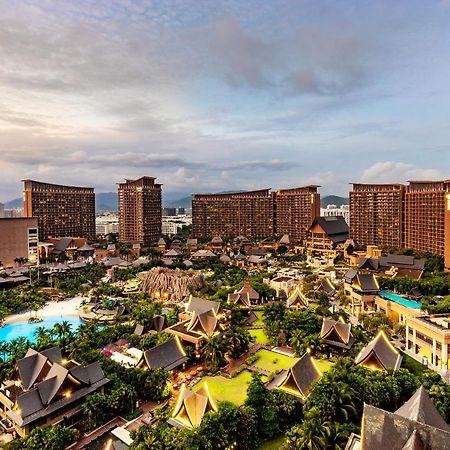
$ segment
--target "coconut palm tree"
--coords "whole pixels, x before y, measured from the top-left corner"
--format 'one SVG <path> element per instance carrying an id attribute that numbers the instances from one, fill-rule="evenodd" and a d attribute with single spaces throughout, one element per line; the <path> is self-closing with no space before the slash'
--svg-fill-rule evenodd
<path id="1" fill-rule="evenodd" d="M 227 349 L 227 344 L 224 338 L 219 335 L 217 335 L 210 338 L 206 344 L 203 349 L 203 354 L 206 361 L 208 361 L 213 369 L 216 369 L 223 363 L 225 354 Z"/>
<path id="2" fill-rule="evenodd" d="M 51 343 L 51 337 L 49 332 L 45 327 L 41 326 L 39 326 L 34 332 L 34 336 L 36 340 L 36 343 L 37 347 L 42 348 L 48 347 Z"/>

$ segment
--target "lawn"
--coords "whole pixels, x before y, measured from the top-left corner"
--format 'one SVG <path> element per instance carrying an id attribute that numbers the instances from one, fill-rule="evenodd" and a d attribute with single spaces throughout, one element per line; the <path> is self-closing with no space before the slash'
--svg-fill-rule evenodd
<path id="1" fill-rule="evenodd" d="M 294 365 L 298 360 L 299 358 L 289 356 L 264 349 L 260 349 L 255 353 L 258 357 L 257 361 L 253 364 L 257 367 L 272 372 L 288 369 Z"/>
<path id="2" fill-rule="evenodd" d="M 284 436 L 280 436 L 273 439 L 263 442 L 258 448 L 258 450 L 279 450 L 284 442 L 285 437 Z"/>
<path id="3" fill-rule="evenodd" d="M 248 330 L 251 335 L 255 337 L 255 342 L 258 343 L 265 344 L 269 343 L 268 337 L 266 335 L 264 329 L 251 329 L 249 330 Z"/>
<path id="4" fill-rule="evenodd" d="M 252 323 L 252 325 L 257 326 L 262 326 L 263 324 L 262 318 L 263 314 L 264 311 L 255 311 L 255 314 L 258 319 L 258 320 Z"/>
<path id="5" fill-rule="evenodd" d="M 313 358 L 319 370 L 323 373 L 327 372 L 333 365 L 333 363 L 327 360 Z"/>
<path id="6" fill-rule="evenodd" d="M 195 392 L 207 383 L 209 391 L 214 400 L 219 401 L 229 401 L 239 405 L 243 404 L 247 395 L 247 387 L 251 380 L 251 371 L 245 370 L 233 378 L 229 379 L 222 376 L 206 376 L 191 389 Z M 265 381 L 267 377 L 263 377 L 263 381 Z"/>

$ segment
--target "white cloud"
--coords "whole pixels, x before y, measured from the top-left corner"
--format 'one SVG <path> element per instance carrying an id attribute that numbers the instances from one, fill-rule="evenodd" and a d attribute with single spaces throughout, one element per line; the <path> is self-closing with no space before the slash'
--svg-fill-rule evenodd
<path id="1" fill-rule="evenodd" d="M 432 169 L 420 168 L 413 165 L 401 162 L 387 161 L 382 162 L 378 162 L 369 167 L 362 172 L 360 179 L 365 182 L 405 182 L 409 180 L 430 180 L 439 179 L 443 177 L 440 171 L 436 169 Z"/>

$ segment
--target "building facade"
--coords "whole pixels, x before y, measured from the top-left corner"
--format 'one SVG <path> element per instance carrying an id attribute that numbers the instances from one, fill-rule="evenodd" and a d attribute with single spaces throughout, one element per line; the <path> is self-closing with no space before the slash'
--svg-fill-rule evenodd
<path id="1" fill-rule="evenodd" d="M 194 194 L 192 200 L 193 235 L 198 238 L 218 236 L 224 237 L 233 237 L 242 236 L 256 238 L 266 237 L 274 235 L 273 216 L 273 200 L 269 188 L 255 191 L 214 194 Z"/>
<path id="2" fill-rule="evenodd" d="M 38 219 L 39 235 L 39 240 L 45 240 L 49 237 L 80 237 L 85 238 L 89 241 L 95 241 L 95 194 L 93 188 L 83 187 L 66 186 L 40 182 L 32 180 L 24 180 L 24 217 L 34 217 Z"/>
<path id="3" fill-rule="evenodd" d="M 429 252 L 437 255 L 446 256 L 446 266 L 450 267 L 450 180 L 445 181 L 411 181 L 406 189 L 405 202 L 405 247 L 414 249 L 420 251 Z"/>
<path id="4" fill-rule="evenodd" d="M 350 237 L 358 246 L 376 245 L 382 247 L 388 247 L 401 248 L 403 245 L 403 218 L 405 187 L 400 184 L 369 184 L 353 183 L 353 189 L 350 193 Z"/>
<path id="5" fill-rule="evenodd" d="M 0 221 L 0 266 L 9 267 L 14 266 L 16 260 L 21 259 L 25 262 L 37 262 L 38 258 L 38 220 L 35 218 L 2 218 Z"/>
<path id="6" fill-rule="evenodd" d="M 158 240 L 161 235 L 162 212 L 161 193 L 161 184 L 155 183 L 156 178 L 145 176 L 135 180 L 127 180 L 123 183 L 118 183 L 119 211 L 119 241 L 125 243 L 137 243 L 141 244 L 155 242 Z"/>
<path id="7" fill-rule="evenodd" d="M 342 216 L 348 225 L 350 222 L 350 209 L 349 205 L 340 205 L 342 206 L 338 207 L 335 205 L 331 204 L 326 206 L 326 208 L 320 208 L 320 216 L 323 217 L 337 217 Z"/>
<path id="8" fill-rule="evenodd" d="M 289 235 L 292 241 L 301 244 L 307 236 L 308 230 L 313 221 L 320 216 L 320 195 L 317 191 L 319 186 L 315 185 L 281 190 L 274 192 L 274 227 L 276 235 Z"/>
<path id="9" fill-rule="evenodd" d="M 308 186 L 282 190 L 271 193 L 269 188 L 255 191 L 215 194 L 194 194 L 192 201 L 193 233 L 195 237 L 207 237 L 220 236 L 226 238 L 242 236 L 249 238 L 264 238 L 276 235 L 289 235 L 292 240 L 298 243 L 302 243 L 306 236 L 308 228 L 314 219 L 320 215 L 320 195 L 317 191 L 318 186 Z"/>

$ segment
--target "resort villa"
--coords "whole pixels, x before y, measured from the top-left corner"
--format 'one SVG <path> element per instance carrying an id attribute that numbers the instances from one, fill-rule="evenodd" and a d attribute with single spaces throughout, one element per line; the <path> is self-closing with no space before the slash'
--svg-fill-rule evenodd
<path id="1" fill-rule="evenodd" d="M 180 390 L 177 401 L 172 414 L 171 418 L 168 419 L 168 423 L 174 427 L 192 429 L 197 427 L 200 425 L 205 414 L 210 411 L 218 411 L 218 408 L 215 402 L 210 395 L 208 390 L 207 385 L 196 392 L 193 392 L 186 388 L 186 384 L 183 384 Z"/>
<path id="2" fill-rule="evenodd" d="M 308 396 L 314 382 L 318 380 L 322 375 L 310 354 L 307 351 L 294 365 L 287 370 L 281 372 L 272 386 L 282 390 L 290 394 L 300 398 L 303 403 Z"/>
<path id="3" fill-rule="evenodd" d="M 165 331 L 179 337 L 182 341 L 194 344 L 198 353 L 203 342 L 213 336 L 221 333 L 227 329 L 229 324 L 229 315 L 221 310 L 220 303 L 191 296 L 185 307 L 185 312 L 179 314 L 180 322 L 165 329 Z"/>
<path id="4" fill-rule="evenodd" d="M 386 371 L 389 369 L 397 370 L 400 366 L 402 361 L 402 356 L 398 350 L 393 345 L 382 331 L 377 334 L 377 336 L 362 349 L 355 359 L 355 364 L 360 365 L 370 370 L 377 370 Z"/>
<path id="5" fill-rule="evenodd" d="M 380 290 L 378 282 L 374 274 L 370 273 L 360 273 L 355 269 L 350 269 L 345 273 L 344 280 L 344 293 L 351 299 L 350 310 L 352 315 L 357 316 L 363 312 L 370 310 L 374 310 L 375 306 L 375 299 L 379 290 Z"/>
<path id="6" fill-rule="evenodd" d="M 321 331 L 320 336 L 323 340 L 323 342 L 333 350 L 339 352 L 344 350 L 348 350 L 354 345 L 355 339 L 351 337 L 351 324 L 338 321 L 324 317 L 323 319 Z"/>
<path id="7" fill-rule="evenodd" d="M 383 449 L 398 450 L 418 450 L 427 449 L 444 450 L 449 448 L 450 436 L 450 429 L 422 385 L 406 403 L 394 412 L 389 412 L 365 403 L 364 407 L 361 428 L 361 436 L 352 433 L 344 450 L 379 450 Z"/>
<path id="8" fill-rule="evenodd" d="M 12 423 L 15 430 L 20 436 L 26 436 L 34 427 L 59 424 L 69 427 L 76 423 L 83 418 L 81 409 L 81 405 L 89 394 L 103 390 L 104 385 L 109 381 L 105 376 L 98 361 L 85 366 L 83 366 L 72 360 L 63 359 L 61 351 L 57 346 L 37 353 L 34 349 L 29 348 L 24 358 L 17 361 L 14 373 L 14 378 L 3 383 L 0 389 L 0 404 L 2 418 Z"/>

